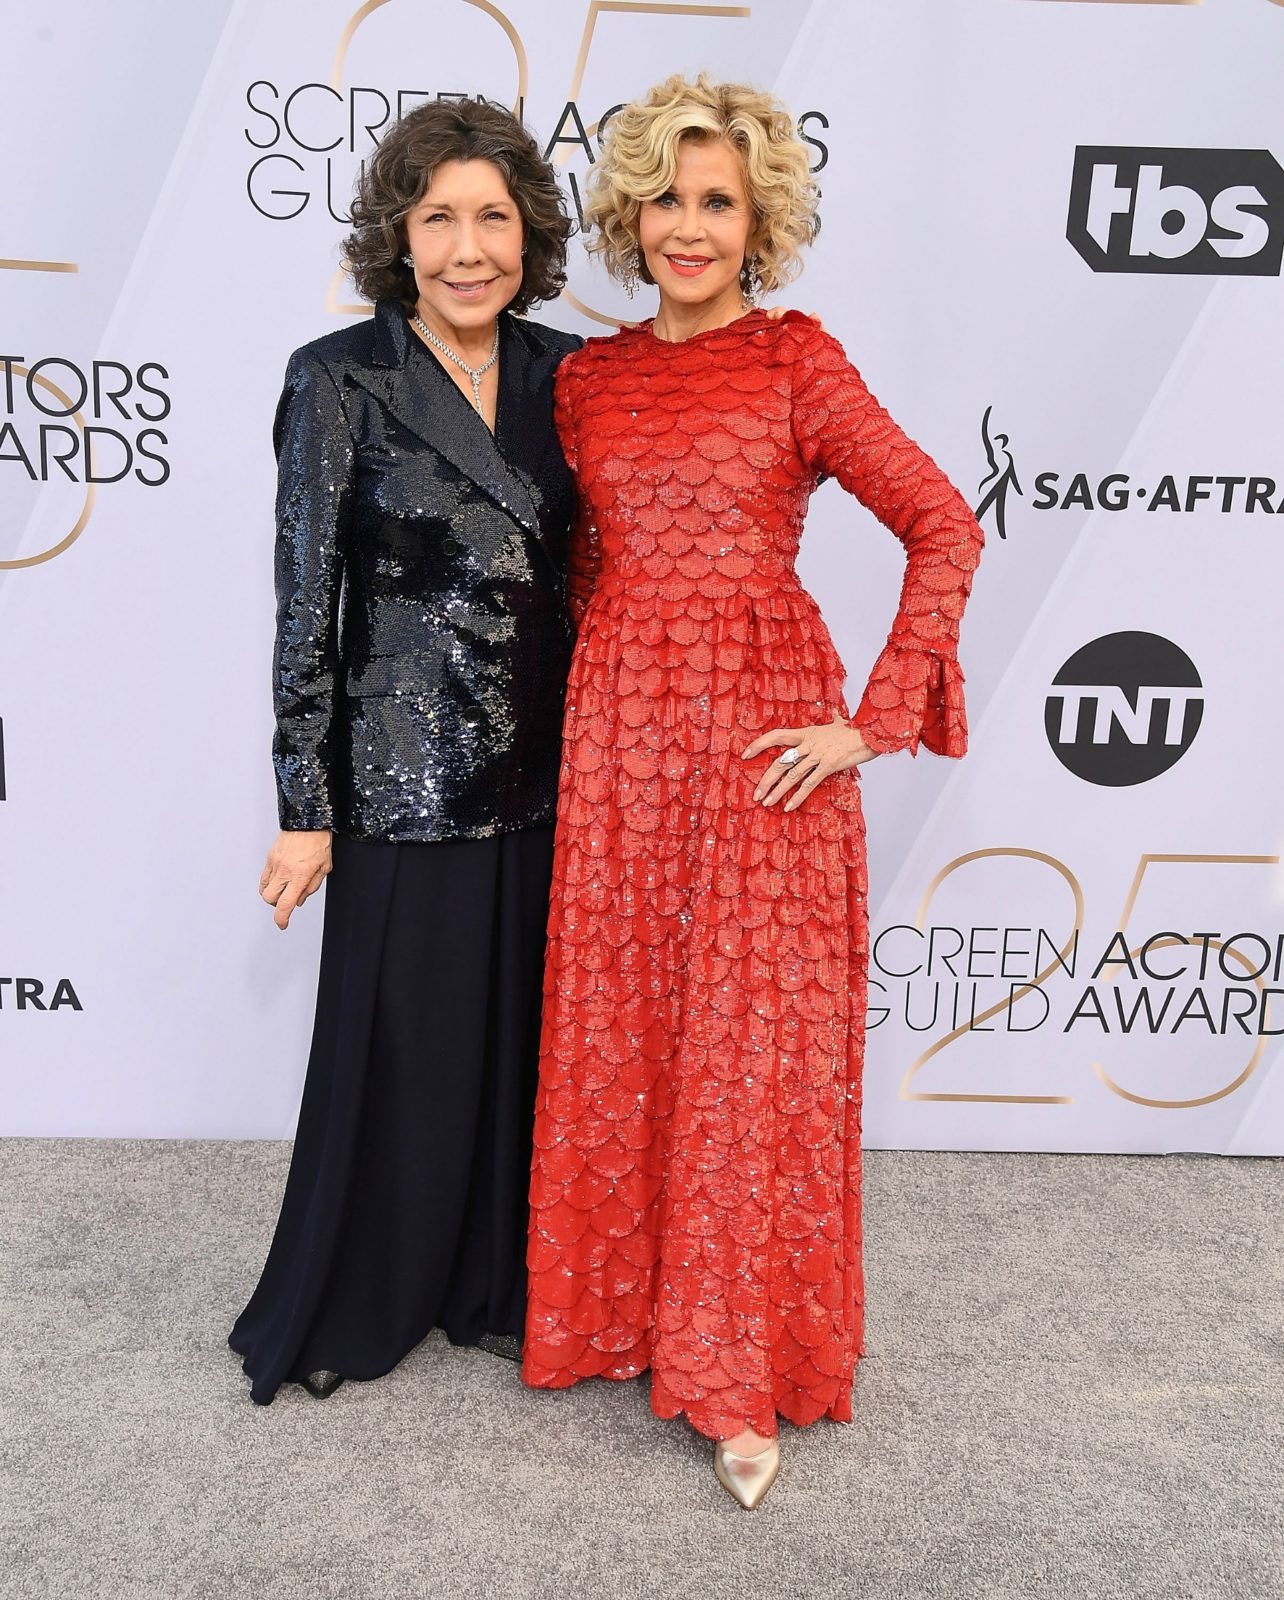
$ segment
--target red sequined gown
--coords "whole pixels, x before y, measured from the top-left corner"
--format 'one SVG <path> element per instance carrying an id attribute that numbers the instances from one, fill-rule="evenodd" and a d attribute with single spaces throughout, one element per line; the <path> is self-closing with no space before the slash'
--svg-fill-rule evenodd
<path id="1" fill-rule="evenodd" d="M 853 1371 L 862 1346 L 859 1125 L 867 953 L 864 833 L 856 771 L 828 778 L 794 813 L 753 803 L 754 786 L 776 751 L 746 763 L 740 754 L 761 732 L 845 718 L 843 666 L 794 566 L 809 497 L 821 474 L 835 477 L 902 540 L 909 556 L 899 613 L 854 720 L 871 747 L 963 755 L 967 735 L 955 640 L 982 539 L 973 515 L 943 475 L 878 406 L 834 339 L 797 313 L 775 321 L 755 310 L 726 327 L 667 344 L 643 326 L 589 342 L 558 371 L 557 424 L 582 502 L 571 558 L 571 596 L 579 634 L 569 685 L 549 933 L 534 1159 L 524 1380 L 559 1388 L 591 1375 L 627 1379 L 650 1367 L 652 1409 L 715 1438 L 850 1415 Z"/>

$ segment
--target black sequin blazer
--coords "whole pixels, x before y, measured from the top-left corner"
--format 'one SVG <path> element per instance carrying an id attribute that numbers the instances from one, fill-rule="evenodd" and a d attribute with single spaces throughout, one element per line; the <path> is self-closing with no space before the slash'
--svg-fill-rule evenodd
<path id="1" fill-rule="evenodd" d="M 399 304 L 380 302 L 373 318 L 305 345 L 289 362 L 274 433 L 278 461 L 274 758 L 281 825 L 288 829 L 331 828 L 360 840 L 421 841 L 484 836 L 552 823 L 555 809 L 562 706 L 572 640 L 564 599 L 565 558 L 575 492 L 552 422 L 553 377 L 562 356 L 582 343 L 577 337 L 501 313 L 496 436 L 410 328 Z"/>

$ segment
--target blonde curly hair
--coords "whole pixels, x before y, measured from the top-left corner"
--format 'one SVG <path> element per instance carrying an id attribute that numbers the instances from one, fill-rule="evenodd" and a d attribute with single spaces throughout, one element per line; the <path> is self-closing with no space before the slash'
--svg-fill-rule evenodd
<path id="1" fill-rule="evenodd" d="M 643 100 L 631 102 L 609 120 L 603 154 L 591 178 L 583 220 L 592 233 L 588 249 L 601 257 L 608 273 L 621 282 L 635 272 L 647 283 L 653 282 L 639 246 L 638 220 L 642 202 L 660 197 L 675 182 L 678 147 L 683 140 L 726 140 L 740 153 L 754 224 L 749 245 L 764 292 L 780 289 L 801 270 L 801 251 L 817 236 L 817 189 L 810 175 L 808 153 L 790 114 L 768 93 L 743 84 L 718 84 L 703 72 L 693 82 L 678 73 L 651 89 Z M 742 287 L 751 288 L 748 256 L 742 272 Z"/>

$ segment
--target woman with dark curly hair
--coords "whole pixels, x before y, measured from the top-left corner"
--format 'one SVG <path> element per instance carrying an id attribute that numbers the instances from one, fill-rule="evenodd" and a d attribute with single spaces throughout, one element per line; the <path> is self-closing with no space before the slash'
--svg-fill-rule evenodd
<path id="1" fill-rule="evenodd" d="M 328 876 L 316 1021 L 294 1152 L 276 1233 L 259 1285 L 230 1336 L 261 1404 L 294 1379 L 322 1398 L 344 1379 L 384 1375 L 435 1326 L 454 1340 L 515 1356 L 523 1322 L 526 1195 L 563 694 L 572 642 L 563 596 L 565 549 L 575 492 L 552 423 L 553 372 L 579 339 L 515 316 L 561 289 L 570 225 L 553 171 L 513 115 L 481 100 L 420 106 L 389 131 L 361 178 L 346 250 L 356 287 L 376 304 L 373 319 L 316 340 L 291 356 L 274 432 L 279 466 L 274 750 L 281 828 L 259 884 L 280 928 Z"/>

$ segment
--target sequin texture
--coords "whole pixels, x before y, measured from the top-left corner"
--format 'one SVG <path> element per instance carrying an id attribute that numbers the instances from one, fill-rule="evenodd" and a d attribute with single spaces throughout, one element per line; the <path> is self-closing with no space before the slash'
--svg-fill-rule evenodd
<path id="1" fill-rule="evenodd" d="M 290 360 L 274 433 L 278 458 L 274 758 L 283 828 L 334 828 L 357 839 L 415 841 L 484 836 L 552 823 L 556 799 L 563 694 L 572 645 L 564 594 L 566 543 L 575 492 L 552 424 L 553 376 L 561 357 L 580 342 L 573 336 L 503 314 L 500 319 L 499 395 L 495 437 L 433 356 L 410 331 L 400 305 L 383 301 L 372 319 L 304 346 Z"/>
<path id="2" fill-rule="evenodd" d="M 794 812 L 754 804 L 753 791 L 772 754 L 747 762 L 740 753 L 763 731 L 845 717 L 842 664 L 794 566 L 808 498 L 822 474 L 835 477 L 898 535 L 908 552 L 904 591 L 892 631 L 854 720 L 875 748 L 964 753 L 967 733 L 955 642 L 982 539 L 974 517 L 943 475 L 878 406 L 836 342 L 806 318 L 755 313 L 679 344 L 664 344 L 647 325 L 587 344 L 557 375 L 557 422 L 581 499 L 571 550 L 571 600 L 579 631 L 568 690 L 535 1132 L 525 1381 L 560 1388 L 589 1375 L 626 1379 L 650 1367 L 652 1409 L 716 1438 L 850 1414 L 852 1379 L 862 1342 L 860 1117 L 867 953 L 864 833 L 856 772 L 830 777 Z"/>

